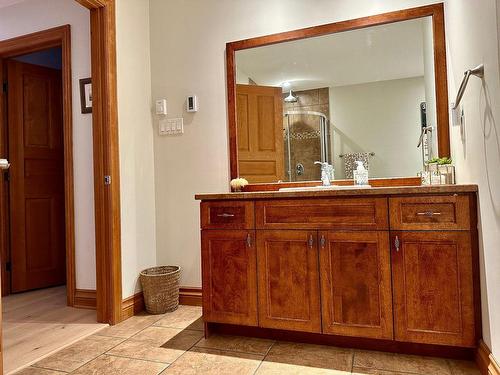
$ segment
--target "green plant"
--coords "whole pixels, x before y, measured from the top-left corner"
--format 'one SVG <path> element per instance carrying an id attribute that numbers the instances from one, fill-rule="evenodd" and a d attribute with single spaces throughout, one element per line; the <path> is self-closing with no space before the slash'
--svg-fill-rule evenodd
<path id="1" fill-rule="evenodd" d="M 436 157 L 431 159 L 426 163 L 430 164 L 434 164 L 443 165 L 452 164 L 452 159 L 447 157 L 440 158 Z"/>

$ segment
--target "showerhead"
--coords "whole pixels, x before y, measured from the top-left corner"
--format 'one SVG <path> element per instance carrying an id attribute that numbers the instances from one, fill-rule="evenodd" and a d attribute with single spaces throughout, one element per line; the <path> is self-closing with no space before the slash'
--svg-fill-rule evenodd
<path id="1" fill-rule="evenodd" d="M 292 90 L 290 90 L 289 95 L 283 100 L 287 103 L 293 103 L 298 101 L 298 99 L 297 97 L 293 95 Z"/>

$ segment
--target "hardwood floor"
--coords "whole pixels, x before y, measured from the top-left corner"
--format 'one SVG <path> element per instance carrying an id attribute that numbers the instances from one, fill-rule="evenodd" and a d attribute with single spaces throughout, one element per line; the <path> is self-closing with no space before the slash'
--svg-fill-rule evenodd
<path id="1" fill-rule="evenodd" d="M 7 296 L 2 299 L 3 321 L 4 367 L 5 374 L 9 374 L 69 345 L 106 327 L 108 325 L 96 323 L 96 314 L 95 310 L 78 309 L 66 306 L 66 289 L 65 286 L 45 289 Z"/>

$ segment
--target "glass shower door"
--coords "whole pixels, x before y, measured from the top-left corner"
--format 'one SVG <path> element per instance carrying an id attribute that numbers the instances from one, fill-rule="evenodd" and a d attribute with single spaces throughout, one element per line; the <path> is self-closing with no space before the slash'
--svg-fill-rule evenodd
<path id="1" fill-rule="evenodd" d="M 329 123 L 326 116 L 320 112 L 308 111 L 290 111 L 285 113 L 284 118 L 285 164 L 287 167 L 287 173 L 288 181 L 303 181 L 320 180 L 321 175 L 319 166 L 313 163 L 318 161 L 331 163 L 330 149 Z"/>

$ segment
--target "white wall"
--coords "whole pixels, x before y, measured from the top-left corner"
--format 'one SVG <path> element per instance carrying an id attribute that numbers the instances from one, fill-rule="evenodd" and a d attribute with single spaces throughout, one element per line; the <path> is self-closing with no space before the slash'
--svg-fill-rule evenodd
<path id="1" fill-rule="evenodd" d="M 91 68 L 90 59 L 90 22 L 88 10 L 74 1 L 62 0 L 30 0 L 0 9 L 0 40 L 6 39 L 67 24 L 71 24 L 72 97 L 74 185 L 76 280 L 76 287 L 80 289 L 95 289 L 95 241 L 93 167 L 92 114 L 81 114 L 79 88 L 79 79 L 90 77 Z"/>
<path id="2" fill-rule="evenodd" d="M 495 0 L 448 0 L 446 10 L 446 26 L 448 54 L 448 70 L 450 101 L 454 99 L 464 71 L 483 62 L 485 66 L 485 76 L 483 81 L 475 77 L 471 78 L 462 102 L 465 115 L 465 128 L 455 127 L 452 130 L 452 152 L 457 168 L 458 183 L 475 183 L 479 185 L 479 204 L 481 227 L 480 238 L 482 306 L 484 339 L 496 358 L 500 359 L 500 179 L 500 80 L 499 67 L 498 20 Z"/>
<path id="3" fill-rule="evenodd" d="M 151 71 L 149 45 L 149 0 L 121 0 L 116 2 L 117 62 L 119 141 L 120 165 L 122 278 L 122 297 L 126 298 L 139 291 L 138 274 L 142 269 L 156 265 L 156 240 L 154 170 L 153 143 L 153 130 L 151 110 Z"/>
<path id="4" fill-rule="evenodd" d="M 344 162 L 338 155 L 353 152 L 374 152 L 375 156 L 370 158 L 369 169 L 369 177 L 390 177 L 415 176 L 422 168 L 421 150 L 416 147 L 420 132 L 420 103 L 425 100 L 425 84 L 424 77 L 409 78 L 337 87 L 330 87 L 330 114 L 332 138 L 333 162 L 336 178 L 345 178 Z"/>

